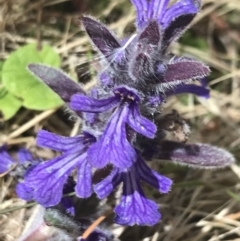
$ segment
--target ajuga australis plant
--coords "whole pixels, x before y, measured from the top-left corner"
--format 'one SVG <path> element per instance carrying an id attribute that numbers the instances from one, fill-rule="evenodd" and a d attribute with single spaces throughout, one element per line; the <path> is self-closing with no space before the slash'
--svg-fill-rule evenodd
<path id="1" fill-rule="evenodd" d="M 77 197 L 86 199 L 95 193 L 99 199 L 104 199 L 122 183 L 122 195 L 118 205 L 114 208 L 115 216 L 115 222 L 121 225 L 147 225 L 151 226 L 159 222 L 161 218 L 158 205 L 152 200 L 145 196 L 140 182 L 144 182 L 156 189 L 161 193 L 167 193 L 171 190 L 172 180 L 151 169 L 146 162 L 153 159 L 166 160 L 194 167 L 207 168 L 225 167 L 234 162 L 233 156 L 225 150 L 205 144 L 185 144 L 186 139 L 189 132 L 189 127 L 185 120 L 175 111 L 166 115 L 161 114 L 160 109 L 170 96 L 182 93 L 191 93 L 205 98 L 209 98 L 209 91 L 202 83 L 202 79 L 210 74 L 210 69 L 203 63 L 193 59 L 181 56 L 174 56 L 169 51 L 169 46 L 182 35 L 201 8 L 201 0 L 180 0 L 169 6 L 169 0 L 130 0 L 136 9 L 136 33 L 123 39 L 118 39 L 105 25 L 91 17 L 85 15 L 81 19 L 81 23 L 93 46 L 98 52 L 101 57 L 99 61 L 100 69 L 97 76 L 98 82 L 90 91 L 86 92 L 75 82 L 62 71 L 41 64 L 32 64 L 28 66 L 29 71 L 55 91 L 76 114 L 82 121 L 82 128 L 77 136 L 73 137 L 60 136 L 45 130 L 39 132 L 37 138 L 37 145 L 60 152 L 62 154 L 51 160 L 40 162 L 25 173 L 24 184 L 28 189 L 28 197 L 45 207 L 57 206 L 61 201 L 69 179 L 73 174 L 76 184 L 74 188 Z M 105 170 L 106 167 L 111 169 L 108 176 L 93 184 L 92 178 L 96 170 Z M 179 141 L 171 141 L 166 139 L 165 132 L 172 132 L 177 136 Z M 193 81 L 199 81 L 198 85 L 194 85 Z"/>

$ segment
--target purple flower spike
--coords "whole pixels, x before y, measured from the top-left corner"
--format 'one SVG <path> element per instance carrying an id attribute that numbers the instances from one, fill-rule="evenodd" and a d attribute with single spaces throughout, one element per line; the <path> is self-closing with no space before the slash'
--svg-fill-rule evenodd
<path id="1" fill-rule="evenodd" d="M 38 137 L 38 141 L 41 145 L 49 147 L 55 150 L 62 151 L 63 154 L 47 162 L 42 163 L 34 167 L 25 177 L 25 182 L 33 191 L 33 199 L 42 205 L 47 207 L 56 205 L 61 201 L 64 185 L 74 168 L 78 168 L 78 181 L 75 188 L 76 192 L 79 197 L 85 198 L 90 196 L 92 192 L 91 173 L 91 169 L 87 157 L 87 148 L 95 141 L 95 137 L 86 132 L 79 136 L 66 138 L 49 133 L 45 131 L 41 131 Z"/>
<path id="2" fill-rule="evenodd" d="M 6 145 L 4 145 L 0 147 L 0 174 L 7 172 L 11 167 L 12 166 L 17 163 L 10 157 L 10 156 L 7 151 L 7 149 Z"/>
<path id="3" fill-rule="evenodd" d="M 230 153 L 223 149 L 206 144 L 196 143 L 198 144 L 186 144 L 177 142 L 169 141 L 164 141 L 161 145 L 161 149 L 157 158 L 171 161 L 175 163 L 189 166 L 199 168 L 220 168 L 228 166 L 234 163 L 235 161 L 234 157 Z"/>
<path id="4" fill-rule="evenodd" d="M 70 101 L 70 97 L 74 94 L 78 93 L 85 94 L 85 91 L 81 88 L 79 84 L 78 84 L 66 75 L 66 74 L 59 70 L 51 67 L 40 64 L 29 64 L 28 67 L 29 71 L 33 74 L 40 80 L 44 82 L 46 84 L 55 92 L 62 98 L 62 100 L 68 103 Z"/>
<path id="5" fill-rule="evenodd" d="M 36 76 L 56 92 L 83 120 L 81 124 L 83 133 L 75 137 L 64 137 L 44 131 L 39 132 L 37 142 L 39 146 L 45 147 L 61 152 L 60 156 L 46 162 L 33 164 L 26 172 L 24 182 L 19 184 L 17 190 L 20 196 L 28 200 L 32 199 L 47 207 L 57 205 L 60 201 L 72 213 L 71 199 L 62 199 L 70 174 L 76 169 L 74 189 L 78 197 L 87 198 L 92 194 L 92 188 L 100 199 L 105 198 L 116 189 L 119 184 L 123 182 L 123 190 L 119 205 L 114 209 L 116 216 L 115 221 L 122 225 L 155 225 L 161 217 L 156 203 L 145 196 L 141 185 L 142 181 L 162 193 L 168 193 L 172 184 L 172 180 L 152 170 L 143 159 L 163 159 L 189 166 L 204 168 L 222 167 L 227 166 L 234 162 L 233 156 L 224 150 L 204 144 L 184 144 L 189 138 L 190 128 L 186 120 L 179 115 L 177 111 L 167 114 L 160 113 L 169 96 L 185 93 L 191 93 L 201 97 L 209 98 L 209 91 L 202 81 L 210 72 L 209 68 L 204 64 L 191 58 L 173 56 L 167 51 L 171 43 L 175 41 L 182 35 L 201 8 L 201 0 L 176 0 L 172 5 L 170 0 L 131 0 L 136 9 L 137 15 L 136 23 L 137 31 L 131 36 L 118 40 L 107 26 L 88 16 L 82 16 L 81 22 L 92 43 L 99 53 L 99 58 L 95 59 L 99 70 L 96 76 L 98 83 L 86 94 L 81 87 L 60 71 L 53 68 L 37 64 L 30 64 L 28 68 Z M 90 241 L 106 239 L 94 231 L 89 239 Z M 179 142 L 165 140 L 168 133 Z M 92 187 L 92 176 L 94 168 L 94 183 L 101 181 Z M 201 85 L 193 85 L 194 80 L 200 81 Z M 23 159 L 29 159 L 26 155 Z M 103 173 L 105 178 L 101 180 Z"/>

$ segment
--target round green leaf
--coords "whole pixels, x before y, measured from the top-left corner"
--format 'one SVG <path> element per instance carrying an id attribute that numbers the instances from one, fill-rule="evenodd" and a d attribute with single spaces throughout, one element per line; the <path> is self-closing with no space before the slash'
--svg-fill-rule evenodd
<path id="1" fill-rule="evenodd" d="M 41 63 L 56 67 L 60 67 L 60 58 L 58 54 L 48 45 L 44 45 L 41 50 L 37 50 L 36 44 L 31 44 L 20 48 L 11 54 L 5 62 L 3 66 L 2 73 L 2 82 L 5 87 L 9 92 L 23 100 L 23 105 L 30 109 L 40 110 L 44 110 L 60 106 L 63 102 L 59 96 L 43 83 L 38 80 L 26 70 L 29 63 Z"/>
<path id="2" fill-rule="evenodd" d="M 3 87 L 1 87 L 0 90 L 0 109 L 1 115 L 2 115 L 4 120 L 7 120 L 13 117 L 20 108 L 22 106 L 22 102 L 10 93 Z"/>

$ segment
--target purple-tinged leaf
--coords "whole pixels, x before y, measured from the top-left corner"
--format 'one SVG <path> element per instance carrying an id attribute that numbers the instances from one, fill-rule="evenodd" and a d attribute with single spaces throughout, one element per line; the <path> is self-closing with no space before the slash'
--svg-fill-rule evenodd
<path id="1" fill-rule="evenodd" d="M 181 37 L 181 36 L 187 28 L 187 27 L 195 17 L 195 14 L 185 14 L 187 15 L 182 15 L 174 19 L 167 27 L 164 32 L 163 39 L 162 48 L 162 52 L 164 53 L 171 43 L 175 41 L 179 38 Z"/>
<path id="2" fill-rule="evenodd" d="M 55 92 L 61 97 L 63 101 L 68 102 L 69 102 L 72 95 L 78 93 L 85 94 L 85 92 L 80 86 L 80 85 L 75 82 L 64 73 L 60 70 L 47 66 L 40 64 L 29 64 L 28 67 L 29 71 L 35 75 L 38 79 L 42 81 L 46 84 Z"/>
<path id="3" fill-rule="evenodd" d="M 223 149 L 206 144 L 199 143 L 195 144 L 186 144 L 177 142 L 169 141 L 165 141 L 161 143 L 161 149 L 159 150 L 159 154 L 157 158 L 171 161 L 175 163 L 189 166 L 199 168 L 220 168 L 228 166 L 234 163 L 235 161 L 234 157 L 227 151 Z"/>
<path id="4" fill-rule="evenodd" d="M 96 20 L 93 19 L 85 16 L 81 18 L 82 23 L 87 33 L 94 44 L 102 53 L 103 54 L 107 57 L 113 53 L 116 49 L 121 47 L 121 46 L 113 35 L 108 29 L 108 28 Z"/>
<path id="5" fill-rule="evenodd" d="M 144 53 L 139 53 L 136 57 L 130 64 L 129 74 L 134 81 L 138 82 L 141 80 L 146 80 L 149 74 L 151 69 L 153 72 L 153 68 L 152 68 L 149 56 L 148 56 Z"/>
<path id="6" fill-rule="evenodd" d="M 157 22 L 155 21 L 153 21 L 149 23 L 149 24 L 140 35 L 138 41 L 138 48 L 142 48 L 141 44 L 147 45 L 149 45 L 145 47 L 151 48 L 149 47 L 153 45 L 158 45 L 161 39 L 161 36 L 159 26 Z M 138 50 L 141 51 L 141 49 Z"/>
<path id="7" fill-rule="evenodd" d="M 167 84 L 174 85 L 186 82 L 193 80 L 201 79 L 206 76 L 210 73 L 209 67 L 202 63 L 197 61 L 185 58 L 179 58 L 179 59 L 171 61 L 167 66 L 167 70 L 165 74 L 163 82 Z"/>

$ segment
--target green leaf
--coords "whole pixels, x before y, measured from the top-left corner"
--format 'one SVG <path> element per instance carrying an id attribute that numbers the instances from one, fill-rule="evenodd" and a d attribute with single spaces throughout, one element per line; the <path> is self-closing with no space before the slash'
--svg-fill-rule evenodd
<path id="1" fill-rule="evenodd" d="M 20 48 L 11 54 L 5 62 L 3 66 L 2 73 L 2 80 L 3 84 L 8 91 L 22 100 L 22 105 L 30 109 L 39 110 L 44 110 L 60 106 L 63 102 L 59 96 L 43 83 L 38 80 L 32 75 L 27 70 L 27 65 L 31 63 L 41 63 L 56 67 L 60 67 L 60 58 L 58 54 L 48 45 L 44 45 L 41 50 L 37 50 L 36 44 L 31 44 Z"/>
<path id="2" fill-rule="evenodd" d="M 1 79 L 2 73 L 2 69 L 4 62 L 2 61 L 0 61 L 0 83 L 3 81 L 1 80 L 2 78 Z"/>
<path id="3" fill-rule="evenodd" d="M 22 105 L 22 102 L 10 93 L 3 87 L 0 87 L 0 110 L 2 117 L 3 115 L 4 120 L 7 120 L 14 116 L 18 110 L 19 110 Z"/>
<path id="4" fill-rule="evenodd" d="M 236 194 L 229 190 L 226 190 L 227 194 L 235 200 L 239 202 L 240 202 L 240 195 L 238 194 Z"/>

